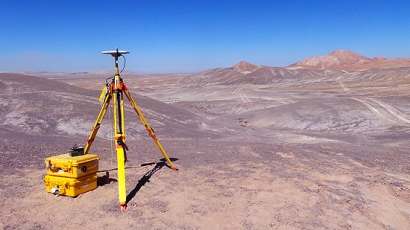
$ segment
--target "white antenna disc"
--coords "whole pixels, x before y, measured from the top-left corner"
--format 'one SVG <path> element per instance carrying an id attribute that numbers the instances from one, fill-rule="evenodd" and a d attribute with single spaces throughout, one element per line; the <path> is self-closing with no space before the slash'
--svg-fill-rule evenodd
<path id="1" fill-rule="evenodd" d="M 116 55 L 121 56 L 123 54 L 128 54 L 131 52 L 127 51 L 119 51 L 113 50 L 115 51 L 103 51 L 102 54 L 110 54 L 114 57 L 118 56 Z"/>

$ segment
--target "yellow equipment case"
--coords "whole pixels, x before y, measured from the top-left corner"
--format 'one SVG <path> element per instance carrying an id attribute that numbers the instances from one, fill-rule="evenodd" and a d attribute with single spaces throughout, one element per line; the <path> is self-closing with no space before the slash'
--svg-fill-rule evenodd
<path id="1" fill-rule="evenodd" d="M 58 155 L 56 156 L 50 157 L 45 160 L 47 175 L 54 176 L 73 178 L 78 178 L 86 176 L 91 174 L 95 174 L 98 171 L 99 159 L 98 155 L 90 154 L 75 156 L 71 156 L 67 152 L 67 154 Z"/>
<path id="2" fill-rule="evenodd" d="M 46 191 L 50 193 L 57 195 L 63 195 L 73 197 L 75 197 L 81 194 L 92 190 L 97 188 L 97 182 L 98 174 L 92 174 L 87 176 L 79 178 L 69 178 L 56 176 L 46 175 L 44 180 L 46 187 Z"/>

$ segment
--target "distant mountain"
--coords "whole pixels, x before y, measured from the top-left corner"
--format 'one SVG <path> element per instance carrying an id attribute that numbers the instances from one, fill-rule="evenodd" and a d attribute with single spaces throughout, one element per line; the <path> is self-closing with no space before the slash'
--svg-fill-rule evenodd
<path id="1" fill-rule="evenodd" d="M 373 60 L 348 50 L 337 50 L 327 55 L 308 58 L 304 60 L 298 62 L 290 66 L 300 66 L 313 68 L 318 69 L 325 69 L 333 67 L 347 66 L 348 65 L 370 63 Z"/>
<path id="2" fill-rule="evenodd" d="M 337 50 L 326 55 L 308 58 L 286 67 L 282 67 L 260 66 L 249 63 L 245 61 L 241 61 L 233 66 L 225 68 L 219 68 L 211 69 L 185 76 L 178 81 L 180 84 L 191 85 L 213 85 L 211 84 L 228 85 L 255 84 L 267 84 L 287 80 L 316 76 L 328 76 L 333 74 L 337 74 L 337 71 L 346 70 L 360 70 L 382 68 L 405 67 L 410 67 L 410 58 L 397 58 L 389 59 L 379 56 L 373 58 L 369 58 L 351 51 L 345 50 Z"/>
<path id="3" fill-rule="evenodd" d="M 315 70 L 352 70 L 365 69 L 380 68 L 403 67 L 410 66 L 410 58 L 399 58 L 387 59 L 383 57 L 379 56 L 372 59 L 361 55 L 351 51 L 345 50 L 337 50 L 327 55 L 308 58 L 293 64 L 287 67 L 293 69 L 301 68 L 305 68 Z"/>
<path id="4" fill-rule="evenodd" d="M 312 76 L 321 75 L 323 71 L 317 70 L 311 70 L 302 68 L 300 69 L 293 69 L 280 67 L 258 66 L 242 61 L 233 66 L 225 68 L 218 68 L 207 70 L 184 77 L 179 80 L 179 84 L 190 85 L 211 85 L 216 84 L 223 85 L 258 84 L 266 84 L 280 81 L 288 79 L 295 79 L 307 76 Z"/>
<path id="5" fill-rule="evenodd" d="M 260 68 L 260 67 L 249 63 L 244 61 L 241 61 L 235 65 L 233 67 L 235 71 L 246 74 L 249 73 L 250 73 Z"/>

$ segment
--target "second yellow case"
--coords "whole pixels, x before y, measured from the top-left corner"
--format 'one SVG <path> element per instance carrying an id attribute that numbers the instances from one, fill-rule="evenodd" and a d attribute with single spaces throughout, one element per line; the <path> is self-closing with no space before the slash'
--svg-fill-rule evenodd
<path id="1" fill-rule="evenodd" d="M 97 184 L 98 174 L 93 174 L 80 178 L 70 178 L 54 176 L 46 175 L 44 178 L 44 182 L 46 187 L 46 191 L 53 194 L 58 195 L 62 195 L 66 196 L 75 197 L 79 195 L 94 189 L 97 188 Z"/>

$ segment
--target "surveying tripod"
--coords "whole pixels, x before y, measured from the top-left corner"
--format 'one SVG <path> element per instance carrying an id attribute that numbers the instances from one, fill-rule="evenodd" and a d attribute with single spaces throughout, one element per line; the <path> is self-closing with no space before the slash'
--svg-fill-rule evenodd
<path id="1" fill-rule="evenodd" d="M 127 161 L 126 152 L 128 148 L 126 144 L 125 134 L 124 113 L 124 104 L 123 95 L 125 95 L 146 129 L 157 145 L 169 165 L 173 170 L 177 170 L 170 159 L 157 138 L 153 130 L 147 122 L 137 104 L 132 97 L 122 79 L 118 70 L 118 57 L 130 53 L 127 51 L 119 51 L 118 48 L 114 51 L 104 51 L 103 54 L 111 54 L 115 59 L 115 75 L 111 84 L 106 84 L 102 91 L 99 99 L 102 104 L 101 109 L 91 132 L 86 142 L 86 145 L 84 149 L 84 154 L 87 154 L 96 136 L 111 100 L 113 100 L 113 105 L 114 131 L 115 135 L 114 139 L 116 144 L 115 146 L 117 155 L 118 173 L 119 198 L 120 208 L 122 211 L 126 209 L 126 192 L 125 169 L 125 162 Z"/>

